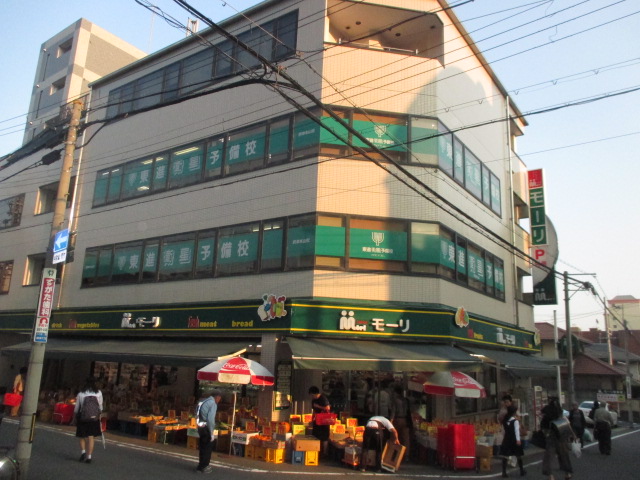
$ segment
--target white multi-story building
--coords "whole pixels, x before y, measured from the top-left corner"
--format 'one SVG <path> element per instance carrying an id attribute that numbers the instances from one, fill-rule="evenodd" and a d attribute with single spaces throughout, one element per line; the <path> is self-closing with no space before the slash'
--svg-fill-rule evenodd
<path id="1" fill-rule="evenodd" d="M 304 402 L 308 386 L 344 383 L 357 407 L 363 409 L 357 379 L 388 380 L 404 384 L 414 372 L 475 368 L 475 377 L 487 387 L 488 401 L 437 401 L 428 407 L 430 417 L 480 416 L 496 409 L 499 393 L 526 387 L 537 363 L 524 354 L 537 352 L 531 304 L 523 290 L 523 279 L 530 274 L 527 231 L 519 225 L 528 214 L 527 169 L 515 152 L 515 138 L 524 133 L 526 122 L 467 33 L 443 0 L 374 0 L 367 3 L 337 0 L 267 1 L 220 24 L 223 30 L 207 29 L 92 82 L 74 202 L 67 224 L 77 234 L 74 262 L 65 266 L 57 291 L 48 358 L 126 362 L 193 367 L 207 359 L 261 345 L 260 361 L 277 373 L 276 396 L 263 391 L 261 410 L 270 412 L 289 396 Z M 2 263 L 13 262 L 13 276 L 4 282 L 0 306 L 13 329 L 27 330 L 38 289 L 20 287 L 37 282 L 30 257 L 45 252 L 49 224 L 34 208 L 44 176 L 56 172 L 56 164 L 24 173 L 10 186 L 16 195 L 25 194 L 22 218 L 1 231 Z M 267 67 L 239 45 L 245 43 L 269 62 Z"/>

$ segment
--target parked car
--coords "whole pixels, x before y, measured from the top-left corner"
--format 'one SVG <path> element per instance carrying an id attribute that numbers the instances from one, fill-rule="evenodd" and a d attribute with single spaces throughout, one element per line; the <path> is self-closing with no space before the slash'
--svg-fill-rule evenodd
<path id="1" fill-rule="evenodd" d="M 593 427 L 595 422 L 589 418 L 589 414 L 593 406 L 594 401 L 584 401 L 579 405 L 579 409 L 584 413 L 586 419 L 587 425 Z M 610 407 L 608 403 L 604 402 L 605 403 L 607 410 L 609 410 L 613 418 L 613 427 L 618 427 L 618 413 Z M 603 402 L 599 402 L 602 404 Z"/>

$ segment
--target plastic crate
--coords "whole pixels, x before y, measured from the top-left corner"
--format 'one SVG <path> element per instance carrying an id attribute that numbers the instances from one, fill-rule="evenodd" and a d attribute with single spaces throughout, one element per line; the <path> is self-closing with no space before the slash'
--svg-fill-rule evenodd
<path id="1" fill-rule="evenodd" d="M 253 445 L 246 445 L 245 448 L 245 458 L 255 458 L 255 448 L 257 448 Z"/>
<path id="2" fill-rule="evenodd" d="M 301 451 L 292 451 L 292 454 L 291 463 L 295 465 L 303 465 L 305 462 L 305 452 Z"/>
<path id="3" fill-rule="evenodd" d="M 198 449 L 199 439 L 198 437 L 188 436 L 187 439 L 187 448 L 196 450 Z"/>
<path id="4" fill-rule="evenodd" d="M 284 449 L 278 449 L 266 448 L 266 462 L 277 464 L 284 463 L 285 451 Z"/>
<path id="5" fill-rule="evenodd" d="M 319 464 L 319 452 L 315 451 L 302 452 L 306 455 L 304 455 L 304 465 L 307 466 L 318 466 Z"/>

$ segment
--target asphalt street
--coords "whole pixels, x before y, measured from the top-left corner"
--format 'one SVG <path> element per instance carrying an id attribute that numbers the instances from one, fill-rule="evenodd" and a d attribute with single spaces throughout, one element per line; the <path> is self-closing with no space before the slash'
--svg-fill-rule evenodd
<path id="1" fill-rule="evenodd" d="M 196 474 L 197 452 L 179 446 L 150 443 L 145 439 L 110 432 L 106 432 L 106 449 L 98 438 L 92 464 L 78 463 L 80 451 L 73 427 L 38 423 L 33 446 L 28 479 L 21 476 L 21 480 L 70 480 L 91 478 L 102 480 L 139 479 L 170 480 L 195 477 L 216 478 L 227 480 L 256 479 L 272 476 L 277 479 L 295 480 L 321 476 L 334 477 L 370 477 L 392 476 L 399 479 L 471 478 L 478 479 L 489 479 L 500 478 L 500 466 L 498 458 L 494 458 L 491 472 L 459 471 L 444 470 L 439 467 L 406 463 L 396 474 L 384 473 L 362 473 L 330 461 L 315 467 L 284 464 L 275 465 L 255 460 L 214 453 L 212 464 L 214 471 L 208 475 Z M 640 470 L 640 431 L 622 427 L 614 430 L 613 452 L 611 456 L 599 455 L 596 442 L 586 446 L 580 459 L 572 458 L 575 480 L 593 480 L 612 479 L 621 480 L 638 478 Z M 525 466 L 528 479 L 543 479 L 541 472 L 542 451 L 533 446 L 525 450 Z M 17 428 L 17 420 L 5 419 L 0 427 L 0 447 L 14 444 Z M 509 477 L 520 478 L 517 469 L 512 469 Z M 564 479 L 562 472 L 557 471 L 556 479 Z"/>

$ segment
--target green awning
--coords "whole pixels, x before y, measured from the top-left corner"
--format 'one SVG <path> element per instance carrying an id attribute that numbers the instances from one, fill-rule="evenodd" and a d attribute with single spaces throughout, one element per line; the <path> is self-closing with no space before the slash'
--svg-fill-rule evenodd
<path id="1" fill-rule="evenodd" d="M 454 347 L 446 345 L 374 341 L 343 339 L 316 339 L 288 337 L 287 341 L 291 348 L 294 367 L 300 369 L 314 369 L 357 370 L 411 372 L 454 370 L 466 370 L 480 364 L 481 361 Z"/>
<path id="2" fill-rule="evenodd" d="M 504 368 L 518 377 L 529 377 L 555 375 L 556 370 L 553 366 L 545 363 L 533 357 L 525 355 L 520 353 L 498 350 L 485 349 L 473 347 L 465 347 L 471 354 L 487 358 L 499 364 L 499 366 Z"/>
<path id="3" fill-rule="evenodd" d="M 246 340 L 242 341 L 232 340 L 207 341 L 178 339 L 174 340 L 120 339 L 104 339 L 88 338 L 84 339 L 48 338 L 45 349 L 45 359 L 60 359 L 67 358 L 142 364 L 165 364 L 175 366 L 201 367 L 215 360 L 219 357 L 244 351 L 250 342 Z M 20 353 L 28 355 L 31 349 L 31 341 L 3 348 L 2 354 Z"/>

